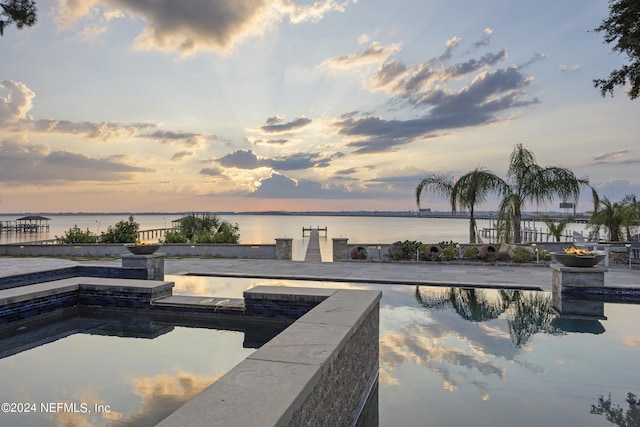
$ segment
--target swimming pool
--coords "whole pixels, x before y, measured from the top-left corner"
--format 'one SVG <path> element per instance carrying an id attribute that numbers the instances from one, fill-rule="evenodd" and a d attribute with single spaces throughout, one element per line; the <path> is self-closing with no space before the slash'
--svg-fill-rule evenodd
<path id="1" fill-rule="evenodd" d="M 260 346 L 285 326 L 272 325 L 265 327 L 229 322 L 223 324 L 167 315 L 139 315 L 128 313 L 102 311 L 98 314 L 91 310 L 82 309 L 80 314 L 72 314 L 27 324 L 14 331 L 3 330 L 0 334 L 0 400 L 3 404 L 0 422 L 1 426 L 153 426 L 212 383 L 254 351 L 253 346 Z"/>
<path id="2" fill-rule="evenodd" d="M 565 314 L 558 315 L 552 307 L 552 293 L 522 291 L 379 285 L 254 279 L 234 279 L 194 276 L 170 276 L 167 280 L 176 280 L 175 294 L 182 293 L 239 297 L 244 289 L 260 285 L 323 287 L 381 290 L 383 294 L 380 307 L 380 361 L 379 414 L 380 426 L 458 426 L 465 425 L 520 426 L 560 425 L 567 426 L 610 426 L 604 415 L 597 415 L 599 396 L 625 411 L 630 408 L 626 401 L 628 393 L 640 394 L 640 330 L 637 326 L 640 319 L 640 305 L 587 302 L 577 302 L 581 307 L 588 304 L 593 316 Z M 564 301 L 564 307 L 571 307 L 570 301 Z"/>
<path id="3" fill-rule="evenodd" d="M 173 294 L 203 295 L 236 298 L 246 289 L 261 285 L 382 290 L 380 310 L 380 374 L 378 394 L 379 426 L 458 426 L 462 425 L 523 426 L 557 425 L 570 426 L 609 426 L 604 415 L 592 414 L 611 401 L 613 409 L 638 411 L 638 406 L 626 404 L 628 393 L 640 394 L 640 333 L 637 326 L 640 315 L 640 305 L 577 302 L 595 313 L 591 316 L 554 313 L 551 293 L 468 289 L 398 285 L 378 285 L 282 280 L 239 279 L 193 276 L 166 276 L 177 283 Z M 36 413 L 0 413 L 0 425 L 22 426 L 47 425 L 109 426 L 114 425 L 154 425 L 254 351 L 244 343 L 266 340 L 276 331 L 243 332 L 244 325 L 227 328 L 194 320 L 159 318 L 117 313 L 97 315 L 84 309 L 81 314 L 30 324 L 24 329 L 0 334 L 0 402 L 37 404 Z"/>

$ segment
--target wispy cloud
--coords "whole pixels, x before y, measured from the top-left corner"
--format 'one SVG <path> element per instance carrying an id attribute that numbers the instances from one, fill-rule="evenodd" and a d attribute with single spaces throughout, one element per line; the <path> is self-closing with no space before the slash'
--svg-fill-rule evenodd
<path id="1" fill-rule="evenodd" d="M 388 46 L 384 46 L 378 42 L 374 41 L 361 52 L 354 54 L 349 54 L 326 60 L 322 64 L 331 68 L 344 69 L 362 65 L 375 64 L 380 64 L 396 53 L 400 50 L 400 44 L 392 44 Z"/>
<path id="2" fill-rule="evenodd" d="M 17 143 L 3 140 L 0 144 L 0 181 L 15 184 L 35 183 L 42 184 L 53 184 L 60 181 L 119 181 L 129 179 L 137 172 L 152 172 L 151 169 L 127 164 L 128 158 L 122 155 L 115 155 L 102 158 L 92 157 L 81 154 L 64 151 L 51 151 L 48 146 L 41 144 Z"/>
<path id="3" fill-rule="evenodd" d="M 162 143 L 180 145 L 190 147 L 197 147 L 202 145 L 207 141 L 213 141 L 218 140 L 218 136 L 207 134 L 200 134 L 188 132 L 158 131 L 157 132 L 136 135 L 137 137 L 152 140 L 158 141 Z"/>
<path id="4" fill-rule="evenodd" d="M 562 64 L 558 66 L 558 69 L 563 73 L 569 73 L 579 71 L 582 67 L 578 64 L 569 65 L 565 64 Z"/>
<path id="5" fill-rule="evenodd" d="M 299 118 L 289 122 L 285 123 L 281 123 L 282 119 L 277 116 L 275 116 L 268 119 L 266 125 L 260 127 L 261 130 L 266 133 L 283 133 L 295 130 L 300 129 L 310 124 L 312 120 L 303 116 Z"/>
<path id="6" fill-rule="evenodd" d="M 619 151 L 601 153 L 593 157 L 593 161 L 588 164 L 592 166 L 607 164 L 630 165 L 636 164 L 640 163 L 640 158 L 636 157 L 631 157 L 632 153 L 629 149 L 617 150 Z"/>
<path id="7" fill-rule="evenodd" d="M 181 151 L 174 154 L 173 155 L 170 160 L 175 162 L 180 161 L 186 158 L 191 157 L 195 154 L 191 151 L 188 151 L 184 150 L 186 151 Z"/>
<path id="8" fill-rule="evenodd" d="M 383 91 L 395 97 L 395 104 L 399 109 L 408 108 L 413 112 L 425 111 L 420 117 L 409 119 L 387 119 L 378 115 L 365 115 L 351 114 L 335 121 L 334 125 L 339 135 L 345 137 L 345 145 L 355 149 L 355 154 L 375 153 L 395 150 L 402 145 L 439 136 L 442 131 L 490 124 L 502 120 L 501 114 L 512 109 L 525 107 L 540 102 L 537 98 L 527 99 L 527 90 L 533 79 L 523 73 L 519 67 L 496 68 L 498 64 L 506 60 L 508 54 L 505 49 L 445 66 L 443 61 L 452 59 L 452 52 L 461 42 L 454 36 L 446 44 L 444 53 L 419 64 L 409 65 L 393 58 L 381 65 L 369 81 L 371 91 Z M 492 31 L 485 30 L 484 37 L 491 37 Z M 467 84 L 458 89 L 460 82 L 466 80 Z"/>

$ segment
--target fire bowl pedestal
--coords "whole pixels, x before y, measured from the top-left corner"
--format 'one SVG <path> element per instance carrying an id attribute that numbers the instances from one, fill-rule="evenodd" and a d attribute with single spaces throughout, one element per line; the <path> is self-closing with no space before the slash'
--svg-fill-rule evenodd
<path id="1" fill-rule="evenodd" d="M 578 292 L 582 289 L 593 288 L 600 288 L 604 287 L 604 273 L 609 270 L 604 267 L 568 267 L 555 263 L 550 266 L 552 270 L 552 286 L 553 292 Z"/>
<path id="2" fill-rule="evenodd" d="M 123 254 L 121 258 L 122 262 L 122 267 L 125 268 L 146 269 L 147 273 L 147 280 L 164 280 L 164 261 L 166 253 L 156 253 L 146 255 Z"/>

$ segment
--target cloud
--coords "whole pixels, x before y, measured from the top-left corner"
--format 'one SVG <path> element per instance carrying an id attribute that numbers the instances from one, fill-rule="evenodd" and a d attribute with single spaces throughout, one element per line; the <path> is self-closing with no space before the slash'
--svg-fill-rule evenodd
<path id="1" fill-rule="evenodd" d="M 273 2 L 261 0 L 95 0 L 73 1 L 59 0 L 55 16 L 56 22 L 61 29 L 70 29 L 80 20 L 94 19 L 100 15 L 98 11 L 106 8 L 110 10 L 115 9 L 142 19 L 146 25 L 135 41 L 135 48 L 142 50 L 156 50 L 166 52 L 178 52 L 184 56 L 200 51 L 228 51 L 245 39 L 262 35 L 286 18 L 292 23 L 313 22 L 320 20 L 328 13 L 337 11 L 342 13 L 352 1 L 321 0 L 308 5 L 297 4 L 290 0 L 284 0 Z"/>
<path id="2" fill-rule="evenodd" d="M 519 66 L 518 68 L 523 69 L 533 64 L 547 59 L 549 55 L 545 54 L 536 53 L 527 61 Z"/>
<path id="3" fill-rule="evenodd" d="M 378 116 L 369 115 L 359 116 L 354 114 L 342 118 L 334 123 L 339 135 L 345 137 L 347 146 L 355 149 L 356 154 L 392 151 L 403 145 L 439 136 L 442 131 L 490 124 L 501 120 L 501 114 L 508 110 L 529 106 L 539 102 L 538 98 L 526 99 L 527 91 L 533 79 L 523 74 L 519 67 L 513 66 L 500 69 L 493 69 L 508 57 L 506 49 L 461 61 L 447 66 L 441 65 L 443 58 L 450 58 L 452 49 L 458 45 L 459 39 L 454 37 L 447 42 L 445 53 L 416 65 L 408 65 L 395 59 L 381 65 L 369 81 L 372 91 L 383 91 L 395 96 L 395 103 L 400 108 L 407 107 L 415 111 L 424 111 L 423 115 L 407 120 L 395 119 L 391 120 Z M 468 83 L 460 88 L 452 89 L 464 78 Z"/>
<path id="4" fill-rule="evenodd" d="M 605 165 L 634 165 L 640 163 L 640 158 L 631 156 L 632 151 L 625 149 L 613 152 L 601 153 L 593 157 L 593 161 L 589 163 L 590 166 Z"/>
<path id="5" fill-rule="evenodd" d="M 171 157 L 170 161 L 180 161 L 188 157 L 190 157 L 194 155 L 195 154 L 191 151 L 181 151 L 176 153 Z"/>
<path id="6" fill-rule="evenodd" d="M 281 119 L 276 119 L 274 117 L 267 119 L 267 124 L 259 128 L 266 133 L 283 133 L 299 129 L 305 127 L 313 121 L 310 119 L 305 117 L 301 117 L 290 122 L 282 124 L 280 124 Z"/>
<path id="7" fill-rule="evenodd" d="M 329 199 L 338 200 L 361 199 L 384 198 L 386 199 L 393 198 L 403 199 L 406 195 L 401 191 L 396 191 L 390 194 L 388 186 L 379 186 L 351 187 L 351 180 L 338 178 L 343 184 L 329 184 L 311 180 L 293 178 L 284 174 L 273 172 L 267 177 L 260 179 L 255 191 L 251 193 L 251 197 L 272 198 L 311 199 Z M 411 182 L 411 187 L 415 186 L 415 182 Z"/>
<path id="8" fill-rule="evenodd" d="M 199 173 L 202 175 L 211 176 L 224 176 L 224 175 L 221 169 L 216 167 L 207 167 L 209 168 L 205 168 L 201 169 Z"/>
<path id="9" fill-rule="evenodd" d="M 493 33 L 493 29 L 492 29 L 488 27 L 483 30 L 483 31 L 481 39 L 471 45 L 475 48 L 478 48 L 489 45 L 491 40 L 491 37 Z"/>
<path id="10" fill-rule="evenodd" d="M 116 139 L 124 135 L 130 137 L 136 136 L 138 132 L 147 130 L 156 127 L 156 125 L 147 123 L 135 123 L 129 124 L 109 123 L 73 122 L 65 120 L 58 120 L 40 119 L 32 122 L 27 126 L 34 131 L 46 133 L 61 133 L 78 135 L 82 136 L 86 139 L 100 139 L 105 142 Z"/>
<path id="11" fill-rule="evenodd" d="M 24 84 L 19 82 L 5 80 L 0 82 L 0 89 L 5 89 L 9 91 L 8 97 L 0 98 L 0 125 L 11 131 L 33 131 L 43 133 L 62 133 L 82 136 L 86 139 L 100 139 L 107 141 L 115 139 L 124 135 L 131 137 L 142 131 L 156 127 L 156 125 L 148 123 L 133 123 L 129 124 L 111 123 L 73 122 L 65 120 L 47 119 L 40 119 L 36 120 L 28 113 L 33 106 L 33 100 L 36 94 Z"/>
<path id="12" fill-rule="evenodd" d="M 0 126 L 16 123 L 21 120 L 31 120 L 31 118 L 27 113 L 32 107 L 32 103 L 35 93 L 22 83 L 9 80 L 2 80 L 0 83 L 0 88 L 10 92 L 6 97 L 0 97 Z"/>
<path id="13" fill-rule="evenodd" d="M 253 140 L 253 144 L 259 144 L 278 145 L 282 145 L 286 144 L 289 140 L 285 139 L 270 139 L 266 140 L 258 139 L 254 141 Z"/>
<path id="14" fill-rule="evenodd" d="M 251 195 L 252 197 L 269 198 L 286 198 L 309 199 L 339 199 L 368 198 L 372 196 L 369 193 L 348 191 L 345 187 L 332 185 L 324 185 L 317 181 L 305 180 L 297 180 L 282 174 L 272 173 L 269 177 L 261 179 L 257 188 Z"/>
<path id="15" fill-rule="evenodd" d="M 290 155 L 277 158 L 266 158 L 257 156 L 253 150 L 237 150 L 217 160 L 222 166 L 243 169 L 256 169 L 262 167 L 267 167 L 280 170 L 292 170 L 307 169 L 317 167 L 327 167 L 330 163 L 332 157 L 323 156 L 317 153 L 297 153 Z"/>
<path id="16" fill-rule="evenodd" d="M 350 175 L 356 173 L 358 170 L 358 168 L 352 167 L 353 168 L 349 168 L 341 170 L 334 172 L 337 175 Z"/>
<path id="17" fill-rule="evenodd" d="M 559 68 L 560 72 L 565 73 L 575 72 L 581 69 L 581 66 L 577 64 L 574 64 L 570 66 L 565 64 L 562 64 L 558 66 L 558 70 Z"/>
<path id="18" fill-rule="evenodd" d="M 345 68 L 349 68 L 357 66 L 382 63 L 388 58 L 400 50 L 400 44 L 392 44 L 388 46 L 384 46 L 379 43 L 374 41 L 363 51 L 357 54 L 350 54 L 331 59 L 324 61 L 322 65 L 325 65 L 331 68 L 336 68 L 340 69 Z"/>
<path id="19" fill-rule="evenodd" d="M 40 184 L 53 183 L 57 181 L 117 181 L 130 179 L 135 172 L 150 172 L 150 169 L 128 165 L 124 156 L 113 156 L 105 158 L 94 158 L 79 154 L 66 151 L 51 151 L 46 145 L 22 144 L 3 140 L 0 144 L 0 181 L 16 184 L 36 183 Z"/>
<path id="20" fill-rule="evenodd" d="M 218 140 L 217 136 L 214 135 L 200 134 L 188 132 L 161 131 L 159 130 L 149 134 L 139 134 L 138 137 L 158 141 L 162 143 L 180 145 L 188 147 L 195 147 L 203 145 L 207 140 Z"/>

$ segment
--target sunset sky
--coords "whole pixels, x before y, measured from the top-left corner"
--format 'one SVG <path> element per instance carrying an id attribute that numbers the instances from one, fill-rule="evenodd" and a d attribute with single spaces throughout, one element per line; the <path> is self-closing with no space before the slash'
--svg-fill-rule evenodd
<path id="1" fill-rule="evenodd" d="M 7 28 L 0 41 L 0 212 L 91 212 L 321 210 L 415 210 L 414 190 L 421 179 L 435 172 L 456 177 L 480 165 L 504 177 L 510 153 L 517 142 L 533 150 L 540 165 L 570 167 L 578 177 L 588 177 L 599 193 L 615 202 L 630 192 L 640 196 L 640 101 L 630 101 L 621 88 L 612 97 L 602 98 L 591 82 L 625 63 L 626 58 L 612 53 L 601 34 L 590 31 L 608 16 L 607 0 L 575 0 L 534 2 L 450 0 L 325 0 L 311 1 L 271 0 L 38 0 L 38 24 L 28 29 Z M 428 195 L 421 206 L 446 211 L 446 201 Z M 578 210 L 589 210 L 590 196 L 585 191 Z M 496 210 L 495 202 L 478 207 Z"/>

